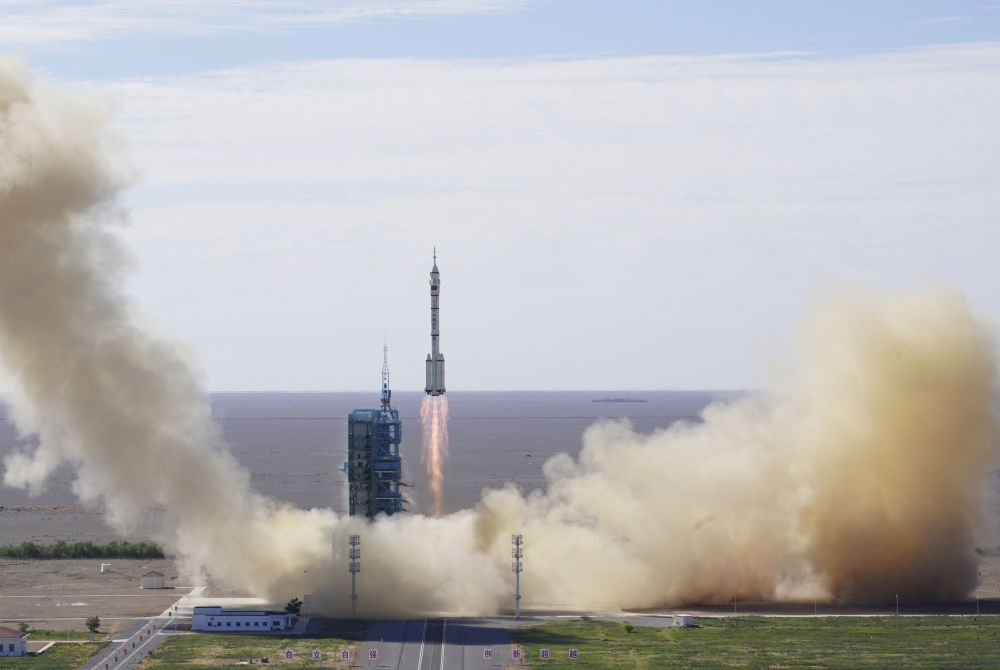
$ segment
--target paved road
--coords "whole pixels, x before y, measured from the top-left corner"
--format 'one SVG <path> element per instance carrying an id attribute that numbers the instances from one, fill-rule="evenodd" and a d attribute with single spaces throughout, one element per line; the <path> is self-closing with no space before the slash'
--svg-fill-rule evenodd
<path id="1" fill-rule="evenodd" d="M 187 599 L 199 596 L 207 587 L 193 587 L 191 591 L 157 616 L 139 620 L 123 633 L 113 640 L 111 645 L 103 652 L 93 657 L 81 666 L 79 670 L 129 670 L 136 667 L 150 652 L 162 644 L 169 636 L 174 634 L 174 623 L 179 619 L 189 618 L 192 611 Z"/>
<path id="2" fill-rule="evenodd" d="M 114 639 L 111 644 L 105 651 L 90 659 L 79 670 L 125 670 L 136 667 L 148 653 L 158 647 L 173 631 L 163 629 L 173 622 L 171 617 L 154 617 L 137 622 L 119 637 Z"/>
<path id="3" fill-rule="evenodd" d="M 509 637 L 506 630 L 487 621 L 469 620 L 428 619 L 430 620 L 375 621 L 370 624 L 364 641 L 360 646 L 359 667 L 425 670 L 455 670 L 465 668 L 503 667 L 511 661 Z M 484 650 L 489 650 L 492 657 L 489 661 L 484 659 Z M 378 658 L 371 658 L 372 650 Z"/>

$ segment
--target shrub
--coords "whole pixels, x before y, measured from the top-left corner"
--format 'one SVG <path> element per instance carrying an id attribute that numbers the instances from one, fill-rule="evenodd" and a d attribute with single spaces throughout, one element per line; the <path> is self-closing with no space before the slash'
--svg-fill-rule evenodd
<path id="1" fill-rule="evenodd" d="M 41 546 L 31 542 L 24 542 L 18 545 L 0 547 L 0 558 L 25 559 L 62 559 L 95 558 L 129 558 L 148 559 L 165 558 L 162 547 L 154 543 L 141 542 L 136 543 L 112 541 L 106 545 L 96 545 L 89 541 L 75 543 L 71 545 L 62 540 L 47 546 Z"/>

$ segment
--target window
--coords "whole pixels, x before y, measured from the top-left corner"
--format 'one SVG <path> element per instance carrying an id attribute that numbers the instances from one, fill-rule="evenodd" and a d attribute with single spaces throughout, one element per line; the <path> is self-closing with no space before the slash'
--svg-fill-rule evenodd
<path id="1" fill-rule="evenodd" d="M 8 645 L 8 650 L 11 654 L 12 653 L 15 651 L 15 645 L 12 643 Z"/>
<path id="2" fill-rule="evenodd" d="M 226 624 L 227 627 L 231 627 L 232 623 L 233 622 L 227 621 Z"/>

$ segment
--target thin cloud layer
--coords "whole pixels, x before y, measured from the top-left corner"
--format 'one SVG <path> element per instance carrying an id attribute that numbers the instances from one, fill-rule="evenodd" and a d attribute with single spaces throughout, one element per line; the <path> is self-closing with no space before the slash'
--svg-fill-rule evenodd
<path id="1" fill-rule="evenodd" d="M 455 355 L 454 388 L 712 388 L 753 387 L 764 379 L 758 364 L 815 296 L 846 279 L 890 287 L 930 278 L 953 281 L 988 318 L 1000 320 L 989 288 L 998 281 L 990 251 L 1000 240 L 995 222 L 1000 209 L 1000 128 L 991 121 L 1000 105 L 1000 46 L 985 43 L 834 59 L 791 54 L 565 60 L 471 61 L 388 59 L 288 63 L 172 77 L 130 80 L 110 88 L 121 101 L 119 128 L 129 138 L 144 181 L 131 197 L 138 225 L 128 236 L 141 261 L 137 292 L 148 313 L 171 312 L 163 325 L 199 349 L 214 389 L 355 389 L 372 387 L 371 369 L 386 323 L 343 333 L 334 316 L 350 309 L 352 296 L 372 289 L 395 296 L 399 317 L 391 326 L 399 389 L 420 388 L 423 355 L 426 254 L 437 243 L 447 278 L 443 333 Z M 591 352 L 606 349 L 623 326 L 631 330 L 634 346 L 616 352 L 616 365 L 596 369 Z M 331 349 L 332 334 L 349 338 L 350 357 Z M 264 306 L 279 317 L 262 329 L 254 315 Z M 218 304 L 231 305 L 229 319 L 213 317 Z M 315 366 L 316 359 L 337 361 L 336 370 Z M 502 363 L 482 351 L 507 351 Z M 241 362 L 249 356 L 266 362 L 250 368 Z M 535 339 L 519 337 L 529 322 Z M 666 346 L 653 332 L 669 333 Z M 349 249 L 339 264 L 327 262 Z"/>
<path id="2" fill-rule="evenodd" d="M 35 46 L 140 36 L 200 36 L 239 33 L 273 33 L 328 24 L 343 24 L 379 18 L 414 18 L 435 16 L 498 13 L 518 10 L 545 0 L 380 0 L 361 2 L 346 0 L 253 0 L 219 3 L 184 0 L 146 0 L 142 2 L 107 0 L 79 3 L 60 0 L 15 1 L 3 4 L 3 20 L 0 24 L 0 44 Z"/>

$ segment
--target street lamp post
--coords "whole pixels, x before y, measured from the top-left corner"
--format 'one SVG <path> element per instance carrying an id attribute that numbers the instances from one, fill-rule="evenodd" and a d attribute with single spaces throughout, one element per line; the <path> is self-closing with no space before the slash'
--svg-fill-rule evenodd
<path id="1" fill-rule="evenodd" d="M 349 570 L 351 574 L 352 584 L 351 598 L 352 606 L 352 618 L 356 618 L 356 602 L 357 598 L 356 589 L 356 575 L 360 570 L 360 551 L 359 547 L 360 543 L 360 535 L 351 535 L 349 539 L 349 543 L 351 547 L 349 554 L 351 560 L 349 564 Z"/>

